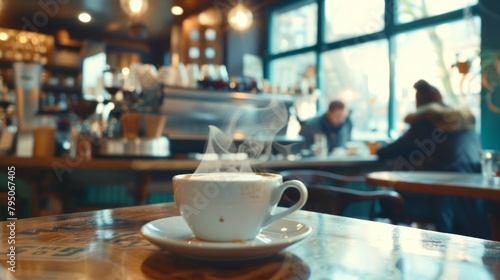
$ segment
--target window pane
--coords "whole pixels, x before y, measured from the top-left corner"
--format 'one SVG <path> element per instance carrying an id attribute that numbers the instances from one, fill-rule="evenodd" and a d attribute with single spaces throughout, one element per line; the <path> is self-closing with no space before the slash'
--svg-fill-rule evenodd
<path id="1" fill-rule="evenodd" d="M 216 52 L 215 48 L 211 47 L 207 47 L 205 50 L 205 57 L 208 59 L 214 59 L 216 56 Z"/>
<path id="2" fill-rule="evenodd" d="M 209 29 L 205 30 L 205 40 L 210 41 L 215 41 L 217 37 L 217 33 L 215 29 Z"/>
<path id="3" fill-rule="evenodd" d="M 192 41 L 198 41 L 199 39 L 199 31 L 195 29 L 191 30 L 189 34 L 190 34 L 189 36 Z"/>
<path id="4" fill-rule="evenodd" d="M 198 47 L 190 47 L 188 53 L 189 58 L 191 59 L 195 59 L 199 58 L 200 55 L 200 51 Z"/>
<path id="5" fill-rule="evenodd" d="M 397 133 L 403 133 L 408 126 L 402 120 L 408 113 L 415 110 L 415 91 L 412 86 L 418 79 L 424 79 L 439 89 L 446 104 L 453 105 L 468 105 L 476 117 L 476 121 L 480 117 L 479 110 L 479 95 L 481 86 L 479 53 L 480 49 L 480 21 L 478 16 L 472 20 L 452 22 L 395 36 L 395 85 Z M 459 73 L 457 67 L 451 67 L 458 61 L 471 60 L 471 68 L 466 76 Z"/>
<path id="6" fill-rule="evenodd" d="M 384 26 L 384 0 L 326 0 L 325 5 L 325 17 L 326 21 L 325 30 L 325 38 L 327 42 L 337 41 L 343 39 L 366 35 L 383 30 Z M 358 7 L 363 7 L 362 9 Z"/>
<path id="7" fill-rule="evenodd" d="M 310 52 L 304 54 L 296 55 L 271 61 L 270 67 L 271 75 L 271 83 L 279 88 L 279 92 L 291 92 L 296 86 L 300 87 L 303 81 L 303 77 L 306 76 L 306 72 L 311 72 L 307 70 L 315 67 L 316 63 L 316 57 L 314 53 Z M 315 77 L 308 77 L 311 79 L 315 81 Z M 308 86 L 315 87 L 314 83 L 313 85 Z"/>
<path id="8" fill-rule="evenodd" d="M 293 9 L 279 10 L 273 13 L 272 18 L 272 34 L 271 53 L 278 53 L 305 47 L 316 44 L 317 28 L 317 3 L 312 3 Z"/>
<path id="9" fill-rule="evenodd" d="M 396 11 L 397 16 L 396 21 L 399 23 L 405 23 L 424 18 L 442 14 L 452 11 L 464 8 L 468 6 L 476 5 L 479 1 L 477 0 L 410 0 L 397 0 Z"/>
<path id="10" fill-rule="evenodd" d="M 352 138 L 356 140 L 383 139 L 387 138 L 388 126 L 389 77 L 388 40 L 380 40 L 326 52 L 321 57 L 322 74 L 321 81 L 321 89 L 324 93 L 325 99 L 322 103 L 324 108 L 332 100 L 339 99 L 344 102 L 351 112 L 351 119 L 353 123 L 353 131 Z"/>

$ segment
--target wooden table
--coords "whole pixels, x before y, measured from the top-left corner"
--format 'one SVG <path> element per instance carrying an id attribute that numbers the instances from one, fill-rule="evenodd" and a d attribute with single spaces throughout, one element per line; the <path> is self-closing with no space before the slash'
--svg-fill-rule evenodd
<path id="1" fill-rule="evenodd" d="M 159 204 L 27 219 L 15 221 L 15 273 L 6 270 L 11 266 L 7 261 L 8 249 L 6 245 L 10 221 L 0 223 L 2 240 L 0 256 L 0 279 L 20 278 L 25 279 L 233 279 L 453 279 L 494 279 L 500 275 L 500 243 L 496 242 L 374 222 L 302 211 L 292 214 L 289 218 L 305 223 L 313 228 L 313 233 L 306 239 L 271 257 L 252 261 L 213 263 L 188 259 L 157 248 L 142 237 L 139 232 L 142 226 L 152 220 L 179 214 L 174 204 Z"/>
<path id="2" fill-rule="evenodd" d="M 447 172 L 413 171 L 387 171 L 383 172 L 377 172 L 369 173 L 366 177 L 366 184 L 373 186 L 382 186 L 392 188 L 397 190 L 440 195 L 450 195 L 485 199 L 494 201 L 494 208 L 490 218 L 492 230 L 492 239 L 500 242 L 500 184 L 496 183 L 489 183 L 484 180 L 481 174 L 471 173 Z"/>
<path id="3" fill-rule="evenodd" d="M 445 172 L 411 171 L 385 171 L 383 172 L 377 172 L 369 173 L 366 177 L 366 184 L 374 186 L 383 186 L 393 188 L 399 190 L 410 191 L 440 195 L 452 195 L 479 198 L 500 201 L 500 184 L 492 184 L 484 181 L 481 174 L 471 173 Z"/>

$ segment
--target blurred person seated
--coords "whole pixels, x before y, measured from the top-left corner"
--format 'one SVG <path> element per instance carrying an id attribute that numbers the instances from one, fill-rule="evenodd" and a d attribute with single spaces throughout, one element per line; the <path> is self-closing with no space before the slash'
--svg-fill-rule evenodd
<path id="1" fill-rule="evenodd" d="M 299 134 L 304 137 L 304 148 L 309 149 L 311 148 L 315 141 L 314 134 L 321 134 L 326 136 L 328 152 L 330 152 L 337 147 L 344 147 L 347 142 L 351 140 L 352 123 L 346 111 L 345 104 L 338 100 L 336 100 L 329 103 L 328 111 L 321 115 L 308 119 L 301 123 L 301 129 Z"/>
<path id="2" fill-rule="evenodd" d="M 377 154 L 380 160 L 395 159 L 396 161 L 393 171 L 412 171 L 416 170 L 429 171 L 481 172 L 480 155 L 481 148 L 480 141 L 475 131 L 475 118 L 469 109 L 446 106 L 438 89 L 422 79 L 413 84 L 416 91 L 416 112 L 405 117 L 405 122 L 411 125 L 407 132 L 394 142 L 378 150 Z M 472 236 L 482 238 L 491 238 L 491 230 L 489 226 L 487 209 L 484 200 L 451 196 L 439 196 L 406 192 L 400 192 L 404 198 L 408 217 L 416 220 L 433 221 L 438 231 Z"/>

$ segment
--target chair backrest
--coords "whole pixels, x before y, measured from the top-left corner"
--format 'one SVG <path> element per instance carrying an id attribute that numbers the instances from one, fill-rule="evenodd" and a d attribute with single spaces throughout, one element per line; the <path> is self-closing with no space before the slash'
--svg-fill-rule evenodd
<path id="1" fill-rule="evenodd" d="M 308 189 L 308 201 L 303 209 L 318 212 L 336 215 L 341 215 L 346 208 L 353 203 L 367 201 L 374 202 L 378 200 L 386 200 L 391 201 L 394 206 L 393 213 L 385 213 L 387 218 L 389 218 L 393 224 L 397 224 L 403 212 L 404 206 L 404 202 L 401 196 L 395 190 L 384 190 L 362 191 L 324 184 L 324 182 L 339 181 L 346 182 L 357 182 L 364 181 L 364 176 L 349 176 L 341 175 L 324 171 L 310 170 L 288 170 L 280 172 L 284 180 L 299 180 L 305 183 Z M 285 192 L 284 196 L 285 204 L 298 200 L 298 193 L 293 191 Z M 374 203 L 372 203 L 369 216 L 371 220 L 375 219 Z"/>
<path id="2" fill-rule="evenodd" d="M 365 176 L 351 176 L 343 175 L 325 171 L 315 170 L 297 169 L 299 170 L 286 170 L 279 172 L 283 176 L 283 180 L 290 180 L 295 179 L 301 181 L 305 183 L 314 184 L 332 184 L 338 186 L 344 185 L 348 183 L 359 182 L 365 182 Z"/>

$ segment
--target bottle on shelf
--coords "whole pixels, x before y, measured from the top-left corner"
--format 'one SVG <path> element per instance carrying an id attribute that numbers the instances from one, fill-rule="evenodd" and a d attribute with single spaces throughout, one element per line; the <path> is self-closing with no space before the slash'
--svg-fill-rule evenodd
<path id="1" fill-rule="evenodd" d="M 68 101 L 65 93 L 61 93 L 59 97 L 58 108 L 59 106 L 59 111 L 63 112 L 68 110 Z"/>
<path id="2" fill-rule="evenodd" d="M 57 128 L 55 137 L 56 143 L 56 156 L 68 156 L 70 151 L 71 131 L 71 122 L 69 118 L 67 117 L 62 117 L 64 118 L 60 118 L 57 124 Z"/>

